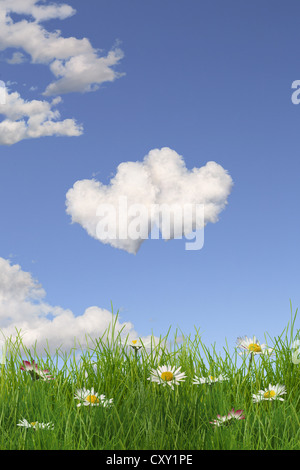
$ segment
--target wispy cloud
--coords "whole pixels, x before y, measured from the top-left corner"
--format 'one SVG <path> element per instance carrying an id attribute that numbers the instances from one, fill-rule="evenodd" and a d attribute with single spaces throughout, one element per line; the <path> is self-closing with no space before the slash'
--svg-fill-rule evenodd
<path id="1" fill-rule="evenodd" d="M 210 161 L 200 168 L 187 169 L 182 156 L 172 149 L 166 148 L 151 150 L 142 162 L 124 162 L 119 165 L 116 172 L 109 185 L 105 185 L 94 179 L 78 180 L 66 194 L 66 211 L 71 217 L 73 223 L 78 223 L 93 237 L 116 248 L 122 249 L 130 253 L 136 254 L 145 238 L 132 239 L 119 237 L 115 239 L 101 238 L 97 230 L 98 224 L 101 218 L 98 211 L 99 207 L 106 204 L 112 206 L 112 217 L 118 212 L 120 198 L 125 196 L 128 207 L 133 204 L 141 204 L 148 209 L 149 217 L 146 224 L 149 235 L 152 225 L 151 206 L 167 204 L 171 206 L 176 204 L 182 207 L 187 204 L 194 205 L 204 205 L 204 224 L 217 222 L 219 214 L 225 207 L 233 184 L 231 177 L 223 167 L 215 162 Z M 185 230 L 180 221 L 180 226 L 173 227 L 170 232 L 183 235 Z M 129 212 L 121 215 L 127 219 L 127 226 L 132 219 Z M 195 214 L 193 224 L 196 225 Z M 119 226 L 116 231 L 119 233 Z"/>
<path id="2" fill-rule="evenodd" d="M 6 62 L 11 65 L 18 64 L 20 64 L 26 61 L 26 58 L 23 53 L 19 52 L 14 52 L 11 58 L 10 59 L 6 59 Z"/>

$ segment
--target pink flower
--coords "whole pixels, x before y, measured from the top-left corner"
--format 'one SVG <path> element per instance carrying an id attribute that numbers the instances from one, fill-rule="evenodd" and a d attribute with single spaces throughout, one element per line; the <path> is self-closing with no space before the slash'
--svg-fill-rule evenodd
<path id="1" fill-rule="evenodd" d="M 225 416 L 222 416 L 218 414 L 217 417 L 217 419 L 210 423 L 214 425 L 214 426 L 229 425 L 233 422 L 232 419 L 241 420 L 241 419 L 245 419 L 245 416 L 242 415 L 243 411 L 244 410 L 239 410 L 235 411 L 234 408 L 227 414 L 229 415 Z"/>
<path id="2" fill-rule="evenodd" d="M 33 379 L 41 379 L 45 381 L 55 379 L 49 374 L 49 370 L 47 369 L 42 370 L 38 368 L 37 363 L 36 365 L 34 359 L 31 364 L 29 361 L 23 361 L 24 366 L 19 367 L 21 370 L 28 371 Z"/>

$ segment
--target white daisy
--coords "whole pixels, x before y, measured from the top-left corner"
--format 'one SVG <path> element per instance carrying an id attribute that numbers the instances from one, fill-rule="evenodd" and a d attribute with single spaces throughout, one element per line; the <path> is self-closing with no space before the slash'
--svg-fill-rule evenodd
<path id="1" fill-rule="evenodd" d="M 237 338 L 237 347 L 242 350 L 242 353 L 246 353 L 248 354 L 250 353 L 255 355 L 258 354 L 258 355 L 265 354 L 273 354 L 274 352 L 272 348 L 268 348 L 266 344 L 262 344 L 261 345 L 254 335 L 253 338 L 248 338 L 246 335 L 244 338 L 240 338 L 242 337 Z"/>
<path id="2" fill-rule="evenodd" d="M 48 429 L 53 430 L 54 428 L 54 427 L 53 423 L 49 422 L 50 423 L 40 423 L 37 421 L 33 422 L 29 422 L 25 419 L 21 420 L 18 421 L 20 422 L 16 425 L 28 428 L 39 429 L 37 428 L 44 429 Z"/>
<path id="3" fill-rule="evenodd" d="M 210 385 L 213 383 L 218 382 L 222 382 L 226 380 L 229 380 L 229 378 L 220 374 L 218 377 L 212 376 L 211 375 L 207 377 L 200 377 L 196 375 L 195 376 L 193 380 L 193 384 L 197 384 L 196 385 L 200 384 L 204 384 L 206 383 Z"/>
<path id="4" fill-rule="evenodd" d="M 132 340 L 127 344 L 136 351 L 137 351 L 142 348 L 142 344 L 140 340 Z"/>
<path id="5" fill-rule="evenodd" d="M 150 346 L 151 342 L 152 341 L 148 340 L 141 341 L 141 339 L 136 339 L 130 340 L 127 338 L 123 340 L 122 341 L 122 345 L 127 347 L 129 346 L 136 352 L 144 346 L 145 350 L 146 349 Z"/>
<path id="6" fill-rule="evenodd" d="M 279 396 L 285 394 L 287 394 L 286 389 L 284 385 L 273 385 L 269 384 L 269 387 L 264 390 L 260 390 L 257 394 L 253 394 L 253 402 L 258 402 L 266 400 L 272 401 L 277 400 L 283 401 L 285 400 Z"/>
<path id="7" fill-rule="evenodd" d="M 107 399 L 105 395 L 101 394 L 101 395 L 96 394 L 93 387 L 89 390 L 84 388 L 76 391 L 74 398 L 80 400 L 80 403 L 76 405 L 78 406 L 76 407 L 85 406 L 97 406 L 101 405 L 105 407 L 111 406 L 113 401 L 113 399 Z"/>
<path id="8" fill-rule="evenodd" d="M 173 389 L 174 389 L 174 385 L 178 385 L 180 381 L 184 380 L 185 376 L 186 377 L 185 373 L 180 373 L 181 366 L 177 369 L 175 371 L 175 366 L 171 367 L 166 365 L 162 366 L 160 366 L 156 369 L 152 369 L 150 372 L 151 376 L 147 379 L 149 380 L 163 385 L 164 386 L 168 385 Z"/>

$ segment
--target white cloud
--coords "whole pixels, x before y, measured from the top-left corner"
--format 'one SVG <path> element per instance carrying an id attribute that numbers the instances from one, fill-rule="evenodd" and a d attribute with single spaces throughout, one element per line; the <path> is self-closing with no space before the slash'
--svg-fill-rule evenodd
<path id="1" fill-rule="evenodd" d="M 32 276 L 29 272 L 24 272 L 18 264 L 12 265 L 10 261 L 0 257 L 0 322 L 1 338 L 5 337 L 15 339 L 19 331 L 25 347 L 31 348 L 36 344 L 36 353 L 41 355 L 48 346 L 52 355 L 60 345 L 62 350 L 69 352 L 75 345 L 80 348 L 80 344 L 84 348 L 87 344 L 92 345 L 92 341 L 104 335 L 105 340 L 105 332 L 111 331 L 112 321 L 115 326 L 115 336 L 119 331 L 124 339 L 128 334 L 129 340 L 139 337 L 131 322 L 120 322 L 116 315 L 103 308 L 92 306 L 86 309 L 82 315 L 74 316 L 71 310 L 49 305 L 44 300 L 46 293 L 42 287 Z M 148 337 L 141 338 L 144 342 Z"/>
<path id="2" fill-rule="evenodd" d="M 52 2 L 50 5 L 45 5 L 45 0 L 1 0 L 1 5 L 2 11 L 6 11 L 8 14 L 12 12 L 21 15 L 27 15 L 33 17 L 37 21 L 44 21 L 56 18 L 60 19 L 64 19 L 73 15 L 77 12 L 70 6 L 66 4 L 59 5 Z"/>
<path id="3" fill-rule="evenodd" d="M 57 80 L 49 84 L 46 88 L 44 95 L 49 96 L 72 92 L 84 92 L 93 91 L 104 82 L 113 81 L 122 75 L 114 71 L 113 67 L 119 63 L 123 56 L 123 52 L 118 48 L 113 49 L 104 57 L 99 56 L 99 50 L 93 48 L 90 42 L 87 38 L 78 39 L 73 37 L 64 38 L 59 30 L 51 32 L 41 26 L 39 22 L 54 18 L 63 19 L 75 14 L 75 10 L 68 5 L 64 4 L 59 5 L 55 3 L 48 5 L 41 4 L 38 0 L 1 0 L 0 5 L 0 51 L 9 48 L 23 49 L 31 58 L 32 63 L 47 64 Z M 12 13 L 30 16 L 29 20 L 24 18 L 19 21 L 13 21 L 10 15 Z M 12 61 L 21 60 L 21 55 L 14 55 Z"/>
<path id="4" fill-rule="evenodd" d="M 112 51 L 105 57 L 97 57 L 97 54 L 93 51 L 86 53 L 78 54 L 72 57 L 68 60 L 61 60 L 57 59 L 51 63 L 50 68 L 53 74 L 60 79 L 48 85 L 44 93 L 45 96 L 68 93 L 69 92 L 87 92 L 96 90 L 101 83 L 114 80 L 122 75 L 115 72 L 111 67 L 117 64 L 123 57 L 123 52 L 118 48 Z"/>
<path id="5" fill-rule="evenodd" d="M 20 64 L 26 61 L 26 58 L 23 53 L 19 52 L 14 52 L 11 58 L 6 60 L 7 63 L 11 65 L 18 64 Z"/>
<path id="6" fill-rule="evenodd" d="M 6 88 L 6 95 L 3 104 L 0 103 L 0 113 L 6 117 L 0 123 L 0 145 L 12 145 L 24 139 L 38 138 L 44 136 L 77 136 L 83 134 L 82 126 L 77 124 L 74 119 L 69 119 L 59 120 L 60 116 L 59 111 L 55 108 L 61 101 L 60 97 L 53 99 L 52 102 L 36 100 L 26 101 L 22 98 L 18 92 L 10 93 Z"/>
<path id="7" fill-rule="evenodd" d="M 66 211 L 71 217 L 73 223 L 78 223 L 93 237 L 114 247 L 136 254 L 146 237 L 134 239 L 129 237 L 125 239 L 119 237 L 112 239 L 99 236 L 97 228 L 101 217 L 97 212 L 101 205 L 110 204 L 113 209 L 106 218 L 110 222 L 119 220 L 120 197 L 125 197 L 129 208 L 132 204 L 141 204 L 147 208 L 149 216 L 147 220 L 148 234 L 150 233 L 152 224 L 151 207 L 156 204 L 160 206 L 164 204 L 172 205 L 177 203 L 181 208 L 185 205 L 204 204 L 204 224 L 217 222 L 219 213 L 225 208 L 233 183 L 231 177 L 222 166 L 212 161 L 201 167 L 188 170 L 182 157 L 169 148 L 151 150 L 142 162 L 124 162 L 119 165 L 116 172 L 109 185 L 105 185 L 94 179 L 78 180 L 66 194 Z M 173 238 L 175 231 L 177 236 L 185 234 L 183 226 L 181 222 L 179 226 L 173 225 L 173 231 L 168 239 Z M 199 226 L 194 213 L 193 230 L 204 227 Z M 129 226 L 133 218 L 127 213 L 123 214 Z"/>

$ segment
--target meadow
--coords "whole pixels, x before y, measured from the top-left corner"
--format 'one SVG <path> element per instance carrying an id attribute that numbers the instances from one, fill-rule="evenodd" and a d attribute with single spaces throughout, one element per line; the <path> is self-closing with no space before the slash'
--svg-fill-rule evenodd
<path id="1" fill-rule="evenodd" d="M 292 360 L 293 342 L 299 339 L 299 330 L 294 334 L 297 310 L 284 330 L 278 337 L 264 342 L 271 350 L 263 354 L 263 344 L 257 338 L 239 339 L 232 355 L 225 347 L 222 355 L 204 345 L 196 327 L 194 336 L 184 337 L 182 342 L 171 349 L 167 347 L 168 335 L 155 344 L 121 341 L 120 333 L 115 333 L 113 323 L 109 332 L 96 340 L 88 349 L 82 349 L 80 362 L 74 350 L 67 354 L 58 350 L 54 356 L 47 353 L 41 357 L 23 345 L 21 334 L 13 341 L 8 339 L 6 357 L 1 366 L 0 385 L 0 450 L 253 450 L 300 450 L 299 399 L 300 365 Z"/>

